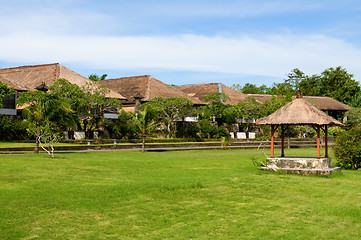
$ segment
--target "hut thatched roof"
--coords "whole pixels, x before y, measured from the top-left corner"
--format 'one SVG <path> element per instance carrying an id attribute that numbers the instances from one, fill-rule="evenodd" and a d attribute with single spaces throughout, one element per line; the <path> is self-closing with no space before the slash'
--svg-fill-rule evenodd
<path id="1" fill-rule="evenodd" d="M 137 76 L 120 78 L 116 79 L 108 79 L 99 82 L 108 88 L 113 90 L 126 97 L 128 102 L 130 103 L 135 101 L 134 96 L 139 95 L 143 96 L 141 102 L 146 102 L 151 100 L 157 97 L 168 98 L 175 97 L 179 98 L 181 97 L 186 98 L 190 100 L 195 104 L 200 105 L 204 105 L 205 103 L 195 97 L 189 96 L 176 88 L 166 84 L 159 80 L 148 75 L 144 75 L 140 76 Z"/>
<path id="2" fill-rule="evenodd" d="M 324 111 L 347 111 L 351 109 L 351 107 L 343 103 L 329 97 L 317 96 L 303 96 L 303 98 L 307 101 L 311 103 L 320 109 Z M 247 94 L 248 97 L 250 97 L 254 98 L 261 103 L 265 103 L 265 102 L 270 100 L 272 97 L 276 97 L 275 95 L 263 94 Z M 296 99 L 296 95 L 291 98 Z"/>
<path id="3" fill-rule="evenodd" d="M 325 113 L 314 106 L 303 98 L 296 98 L 291 102 L 282 107 L 272 114 L 266 117 L 258 119 L 255 124 L 274 125 L 342 125 L 342 123 L 331 117 Z"/>
<path id="4" fill-rule="evenodd" d="M 28 66 L 24 66 L 12 68 L 0 69 L 0 81 L 6 82 L 9 86 L 13 87 L 17 90 L 33 90 L 44 82 L 46 86 L 50 86 L 54 84 L 59 78 L 67 79 L 70 83 L 75 84 L 82 86 L 91 81 L 87 78 L 57 63 L 52 64 L 34 65 Z M 126 99 L 118 93 L 112 91 L 106 96 L 111 98 Z"/>
<path id="5" fill-rule="evenodd" d="M 185 93 L 189 96 L 196 97 L 201 100 L 204 101 L 204 97 L 207 95 L 218 92 L 223 91 L 223 93 L 227 95 L 230 99 L 225 102 L 225 104 L 230 104 L 232 105 L 237 104 L 245 100 L 247 96 L 246 95 L 231 88 L 223 84 L 219 83 L 207 83 L 209 84 L 204 84 L 188 85 L 176 87 L 180 90 Z"/>

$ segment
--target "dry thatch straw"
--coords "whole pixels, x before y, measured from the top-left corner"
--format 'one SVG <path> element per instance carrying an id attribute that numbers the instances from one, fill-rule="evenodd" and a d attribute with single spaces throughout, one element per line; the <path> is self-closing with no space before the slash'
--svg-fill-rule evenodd
<path id="1" fill-rule="evenodd" d="M 342 123 L 331 117 L 322 111 L 317 108 L 309 102 L 302 98 L 296 98 L 291 102 L 287 104 L 272 114 L 266 117 L 258 119 L 255 124 L 272 125 L 342 125 Z"/>
<path id="2" fill-rule="evenodd" d="M 168 98 L 175 97 L 179 98 L 181 97 L 186 98 L 190 100 L 197 105 L 201 105 L 206 104 L 197 98 L 190 96 L 176 88 L 166 84 L 159 80 L 148 75 L 144 75 L 140 76 L 137 76 L 120 78 L 116 79 L 109 79 L 99 82 L 108 88 L 126 97 L 129 102 L 135 102 L 134 96 L 139 95 L 143 96 L 142 102 L 146 102 L 151 100 L 156 97 Z M 126 101 L 123 103 L 127 103 Z"/>

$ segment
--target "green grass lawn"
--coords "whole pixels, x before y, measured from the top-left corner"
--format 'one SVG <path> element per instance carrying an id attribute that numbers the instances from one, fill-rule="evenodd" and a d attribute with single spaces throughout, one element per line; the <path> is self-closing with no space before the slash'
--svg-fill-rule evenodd
<path id="1" fill-rule="evenodd" d="M 250 150 L 227 150 L 156 152 L 110 152 L 58 153 L 53 160 L 46 154 L 0 154 L 0 239 L 361 239 L 361 171 L 344 171 L 331 177 L 289 175 L 259 171 L 252 165 L 251 156 L 263 161 L 265 155 L 259 150 Z M 290 155 L 311 156 L 315 155 L 316 149 L 286 149 L 286 154 Z"/>

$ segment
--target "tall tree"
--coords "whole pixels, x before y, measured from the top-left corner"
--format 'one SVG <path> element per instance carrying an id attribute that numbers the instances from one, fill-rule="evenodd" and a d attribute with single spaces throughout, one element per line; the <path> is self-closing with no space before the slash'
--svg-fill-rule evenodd
<path id="1" fill-rule="evenodd" d="M 295 95 L 295 90 L 292 85 L 288 82 L 284 81 L 286 82 L 277 83 L 273 83 L 271 87 L 270 88 L 268 93 L 274 95 L 282 96 L 286 96 L 290 98 L 291 98 L 292 95 Z"/>
<path id="2" fill-rule="evenodd" d="M 290 94 L 285 94 L 283 95 L 288 95 L 292 94 L 293 96 L 297 90 L 302 90 L 303 94 L 303 95 L 310 96 L 318 96 L 320 95 L 319 88 L 319 77 L 318 75 L 314 75 L 310 77 L 308 76 L 298 68 L 294 68 L 287 76 L 287 79 L 285 79 L 284 84 L 289 84 L 289 88 Z"/>
<path id="3" fill-rule="evenodd" d="M 107 109 L 114 108 L 114 112 L 121 108 L 121 104 L 120 100 L 116 99 L 108 98 L 107 94 L 111 91 L 96 81 L 92 81 L 87 83 L 81 87 L 75 84 L 71 84 L 68 80 L 64 79 L 58 79 L 49 89 L 55 94 L 61 97 L 69 99 L 71 107 L 73 110 L 76 117 L 78 128 L 82 128 L 86 134 L 89 139 L 91 136 L 92 130 L 98 128 L 100 123 L 104 120 L 104 114 Z"/>
<path id="4" fill-rule="evenodd" d="M 355 80 L 353 74 L 348 73 L 346 69 L 339 66 L 335 68 L 329 68 L 325 70 L 320 74 L 315 74 L 311 76 L 308 76 L 298 68 L 293 69 L 287 76 L 287 78 L 282 82 L 278 83 L 274 82 L 271 87 L 267 87 L 264 85 L 258 87 L 254 84 L 247 83 L 243 86 L 236 84 L 231 87 L 237 90 L 246 93 L 252 93 L 261 94 L 263 93 L 275 95 L 280 95 L 289 97 L 295 94 L 295 90 L 301 89 L 304 95 L 309 96 L 327 96 L 335 99 L 341 102 L 351 104 L 355 106 L 359 106 L 358 102 L 360 102 L 358 95 L 360 92 L 360 83 Z"/>
<path id="5" fill-rule="evenodd" d="M 53 95 L 66 99 L 70 105 L 70 106 L 73 111 L 73 117 L 76 123 L 77 128 L 79 129 L 81 128 L 81 124 L 82 118 L 85 118 L 88 114 L 87 105 L 88 107 L 88 99 L 85 92 L 84 92 L 82 88 L 75 84 L 70 83 L 67 79 L 60 78 L 51 86 L 49 88 Z"/>
<path id="6" fill-rule="evenodd" d="M 236 84 L 232 85 L 232 88 L 236 90 L 245 94 L 266 94 L 269 92 L 269 88 L 264 84 L 258 87 L 256 84 L 249 83 L 245 83 L 245 85 L 243 86 Z"/>
<path id="7" fill-rule="evenodd" d="M 357 127 L 361 127 L 361 108 L 356 108 L 356 107 L 346 112 L 347 120 L 347 122 L 346 123 L 348 128 Z"/>
<path id="8" fill-rule="evenodd" d="M 300 88 L 303 92 L 303 95 L 308 96 L 321 96 L 320 89 L 320 76 L 316 74 L 315 74 L 311 76 L 307 76 L 307 75 L 303 78 L 299 84 L 299 90 Z"/>
<path id="9" fill-rule="evenodd" d="M 107 97 L 107 95 L 110 91 L 109 89 L 95 81 L 91 81 L 82 86 L 82 89 L 85 93 L 86 106 L 85 107 L 86 111 L 86 115 L 82 118 L 83 120 L 83 128 L 86 133 L 88 133 L 88 137 L 91 137 L 92 129 L 98 129 L 99 125 L 104 119 L 104 115 L 105 111 L 112 108 L 118 112 L 122 105 L 120 100 Z"/>
<path id="10" fill-rule="evenodd" d="M 223 116 L 222 118 L 223 122 L 228 124 L 232 124 L 236 122 L 236 119 L 240 117 L 240 113 L 239 109 L 234 106 L 229 105 L 223 110 L 222 115 Z"/>
<path id="11" fill-rule="evenodd" d="M 229 100 L 230 100 L 229 96 L 224 93 L 215 92 L 210 94 L 209 94 L 204 97 L 204 100 L 207 102 L 212 103 L 216 102 L 214 103 L 224 103 Z"/>
<path id="12" fill-rule="evenodd" d="M 96 81 L 101 80 L 105 80 L 107 76 L 107 74 L 102 74 L 104 75 L 99 76 L 96 74 L 92 74 L 87 77 L 91 80 Z"/>
<path id="13" fill-rule="evenodd" d="M 161 110 L 156 108 L 152 108 L 150 105 L 146 105 L 143 110 L 139 111 L 136 115 L 132 115 L 134 123 L 136 124 L 139 129 L 141 133 L 142 139 L 142 152 L 146 151 L 145 150 L 145 147 L 146 137 L 155 130 L 155 128 L 159 125 L 159 121 L 158 120 L 161 113 Z"/>
<path id="14" fill-rule="evenodd" d="M 223 114 L 224 111 L 228 106 L 223 103 L 230 99 L 226 94 L 215 92 L 217 93 L 212 93 L 205 96 L 204 99 L 209 103 L 205 106 L 202 106 L 199 110 L 201 114 L 202 118 L 211 119 L 212 121 L 216 121 L 218 125 L 222 125 L 224 123 Z"/>
<path id="15" fill-rule="evenodd" d="M 238 109 L 239 113 L 239 116 L 243 118 L 246 126 L 246 131 L 248 132 L 250 124 L 250 119 L 257 119 L 263 116 L 263 106 L 253 98 L 248 97 L 242 102 L 240 102 L 236 105 L 234 106 Z"/>
<path id="16" fill-rule="evenodd" d="M 353 107 L 359 107 L 360 109 L 361 105 L 361 92 L 356 93 L 353 97 L 352 97 L 348 103 L 348 105 L 352 106 Z"/>
<path id="17" fill-rule="evenodd" d="M 274 96 L 269 100 L 265 101 L 265 102 L 262 106 L 262 112 L 264 116 L 267 116 L 273 113 L 291 101 L 291 98 L 288 96 Z"/>
<path id="18" fill-rule="evenodd" d="M 46 93 L 38 90 L 36 91 L 29 91 L 21 94 L 18 99 L 18 103 L 20 106 L 24 105 L 28 105 L 23 111 L 24 118 L 28 125 L 27 129 L 29 133 L 35 136 L 36 140 L 35 152 L 37 153 L 42 140 L 51 144 L 52 142 L 57 140 L 58 133 L 66 126 L 70 126 L 74 124 L 74 120 L 72 115 L 72 111 L 67 100 L 52 93 Z M 51 156 L 54 157 L 53 152 L 48 151 Z M 52 144 L 48 146 L 52 148 Z"/>
<path id="19" fill-rule="evenodd" d="M 299 85 L 301 81 L 305 78 L 305 74 L 300 70 L 298 68 L 294 68 L 287 76 L 289 78 L 285 79 L 285 83 L 288 83 L 293 90 L 297 90 L 299 89 Z"/>
<path id="20" fill-rule="evenodd" d="M 154 108 L 161 109 L 163 112 L 163 116 L 162 114 L 163 121 L 167 127 L 167 130 L 170 136 L 174 137 L 176 133 L 176 122 L 179 121 L 183 122 L 185 118 L 191 116 L 195 115 L 195 110 L 192 101 L 186 98 L 178 98 L 174 97 L 170 98 L 165 98 L 157 97 L 146 103 L 141 105 L 140 109 L 143 109 L 145 106 L 150 105 Z"/>
<path id="21" fill-rule="evenodd" d="M 341 102 L 346 103 L 350 101 L 354 95 L 355 95 L 360 91 L 360 87 L 359 83 L 354 78 L 353 74 L 348 73 L 346 69 L 345 69 L 340 66 L 339 67 L 326 69 L 320 76 L 320 83 L 319 87 L 321 96 L 328 96 L 337 100 Z"/>

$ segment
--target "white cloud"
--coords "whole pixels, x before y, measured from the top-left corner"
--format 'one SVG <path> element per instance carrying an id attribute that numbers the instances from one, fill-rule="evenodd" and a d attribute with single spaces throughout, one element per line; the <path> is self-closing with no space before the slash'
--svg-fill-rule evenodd
<path id="1" fill-rule="evenodd" d="M 70 64 L 82 65 L 91 68 L 115 70 L 128 69 L 162 69 L 168 71 L 180 71 L 211 72 L 235 74 L 270 76 L 283 78 L 288 72 L 297 67 L 309 74 L 319 73 L 328 67 L 343 66 L 357 77 L 361 77 L 361 71 L 359 67 L 361 63 L 361 49 L 356 47 L 341 40 L 319 35 L 292 35 L 288 34 L 251 36 L 246 35 L 238 36 L 216 36 L 210 37 L 199 35 L 184 35 L 163 37 L 159 36 L 98 37 L 34 35 L 30 34 L 26 36 L 20 35 L 8 35 L 0 37 L 0 61 L 41 63 L 58 62 L 65 65 Z"/>
<path id="2" fill-rule="evenodd" d="M 49 0 L 36 0 L 32 1 L 18 0 L 14 0 L 2 5 L 0 9 L 0 30 L 2 34 L 16 32 L 32 32 L 54 34 L 59 33 L 86 34 L 98 32 L 99 33 L 114 34 L 135 29 L 142 31 L 148 31 L 147 27 L 151 29 L 157 29 L 161 26 L 166 27 L 161 31 L 168 31 L 167 26 L 168 22 L 174 23 L 173 27 L 186 20 L 193 19 L 196 24 L 198 19 L 208 20 L 213 19 L 215 22 L 220 19 L 237 18 L 253 18 L 264 16 L 285 14 L 316 10 L 330 5 L 321 4 L 310 0 L 296 0 L 292 1 L 284 0 L 227 0 L 223 1 L 213 0 L 194 0 L 170 1 L 166 0 L 148 1 L 141 0 L 137 1 L 119 1 L 105 0 L 101 2 L 94 0 L 63 0 L 59 1 Z"/>

